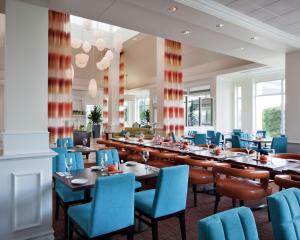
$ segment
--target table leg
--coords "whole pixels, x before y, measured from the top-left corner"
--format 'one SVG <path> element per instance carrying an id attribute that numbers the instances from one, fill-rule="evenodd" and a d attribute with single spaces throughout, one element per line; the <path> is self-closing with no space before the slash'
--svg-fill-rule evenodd
<path id="1" fill-rule="evenodd" d="M 85 202 L 90 202 L 91 200 L 91 189 L 85 189 L 84 192 L 84 198 Z"/>

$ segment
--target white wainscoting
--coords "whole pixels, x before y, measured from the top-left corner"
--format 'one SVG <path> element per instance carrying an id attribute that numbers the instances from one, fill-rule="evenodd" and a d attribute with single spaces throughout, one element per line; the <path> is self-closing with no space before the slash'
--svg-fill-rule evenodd
<path id="1" fill-rule="evenodd" d="M 12 180 L 13 186 L 13 231 L 18 231 L 42 225 L 42 172 L 29 171 L 23 172 L 12 173 L 13 181 Z"/>

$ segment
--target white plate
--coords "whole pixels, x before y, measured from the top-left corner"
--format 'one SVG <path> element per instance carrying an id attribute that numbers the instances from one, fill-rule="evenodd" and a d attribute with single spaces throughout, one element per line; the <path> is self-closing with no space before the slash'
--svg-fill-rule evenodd
<path id="1" fill-rule="evenodd" d="M 131 166 L 136 166 L 137 164 L 137 162 L 133 161 L 128 161 L 127 160 L 126 165 L 129 164 Z"/>
<path id="2" fill-rule="evenodd" d="M 101 167 L 99 166 L 93 166 L 89 168 L 92 170 L 101 170 Z"/>
<path id="3" fill-rule="evenodd" d="M 85 184 L 89 181 L 88 180 L 83 178 L 78 178 L 80 179 L 75 179 L 71 180 L 71 183 L 74 184 Z"/>

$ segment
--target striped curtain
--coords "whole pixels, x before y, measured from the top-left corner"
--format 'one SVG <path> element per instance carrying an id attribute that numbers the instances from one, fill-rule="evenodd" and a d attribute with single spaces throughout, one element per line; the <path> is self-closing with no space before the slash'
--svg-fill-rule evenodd
<path id="1" fill-rule="evenodd" d="M 71 70 L 71 59 L 70 36 L 70 18 L 68 14 L 53 11 L 49 11 L 48 14 L 49 23 L 48 36 L 48 129 L 50 136 L 50 143 L 56 142 L 57 138 L 66 137 L 72 137 L 73 128 L 70 123 L 72 115 L 72 81 L 70 72 Z"/>
<path id="2" fill-rule="evenodd" d="M 124 128 L 124 52 L 121 52 L 120 55 L 119 72 L 119 124 L 120 128 Z"/>
<path id="3" fill-rule="evenodd" d="M 181 43 L 170 40 L 165 39 L 165 52 L 164 57 L 165 61 L 164 80 L 164 110 L 163 114 L 164 122 L 164 134 L 167 135 L 173 131 L 174 131 L 177 136 L 182 136 L 184 133 L 184 112 L 183 91 L 183 87 L 182 80 L 183 82 L 182 66 Z"/>
<path id="4" fill-rule="evenodd" d="M 103 125 L 104 129 L 106 129 L 108 125 L 108 103 L 109 85 L 109 68 L 108 68 L 103 71 Z"/>

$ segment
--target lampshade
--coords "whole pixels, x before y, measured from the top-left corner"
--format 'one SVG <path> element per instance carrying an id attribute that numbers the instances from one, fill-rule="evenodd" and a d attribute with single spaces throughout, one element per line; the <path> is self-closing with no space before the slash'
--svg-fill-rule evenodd
<path id="1" fill-rule="evenodd" d="M 112 59 L 113 60 L 114 55 L 112 51 L 110 50 L 109 50 L 105 53 L 105 57 L 107 57 L 111 63 Z"/>
<path id="2" fill-rule="evenodd" d="M 100 62 L 96 63 L 96 67 L 101 71 L 102 71 L 106 68 L 105 67 L 102 61 L 98 61 Z"/>
<path id="3" fill-rule="evenodd" d="M 79 53 L 81 54 L 76 54 L 75 59 L 75 63 L 78 68 L 82 68 L 86 67 L 89 59 L 89 56 L 88 55 L 84 53 Z"/>
<path id="4" fill-rule="evenodd" d="M 76 38 L 71 38 L 71 47 L 75 49 L 81 48 L 80 47 L 82 43 L 81 40 L 80 40 Z"/>
<path id="5" fill-rule="evenodd" d="M 91 98 L 95 98 L 97 94 L 97 84 L 95 79 L 91 79 L 89 83 L 88 89 L 89 95 Z"/>
<path id="6" fill-rule="evenodd" d="M 122 41 L 120 37 L 115 37 L 113 43 L 114 50 L 117 52 L 121 52 L 123 47 L 123 45 Z"/>
<path id="7" fill-rule="evenodd" d="M 66 71 L 66 77 L 72 80 L 73 82 L 74 76 L 74 68 L 72 64 L 71 64 L 70 68 L 67 70 Z"/>
<path id="8" fill-rule="evenodd" d="M 104 69 L 108 68 L 110 66 L 111 62 L 108 57 L 104 56 L 101 61 L 103 62 Z"/>
<path id="9" fill-rule="evenodd" d="M 103 51 L 105 49 L 106 45 L 105 41 L 103 40 L 105 39 L 100 38 L 98 40 L 97 38 L 95 45 L 99 51 Z"/>
<path id="10" fill-rule="evenodd" d="M 83 51 L 86 53 L 88 53 L 91 49 L 91 43 L 87 41 L 85 41 L 82 46 Z"/>

